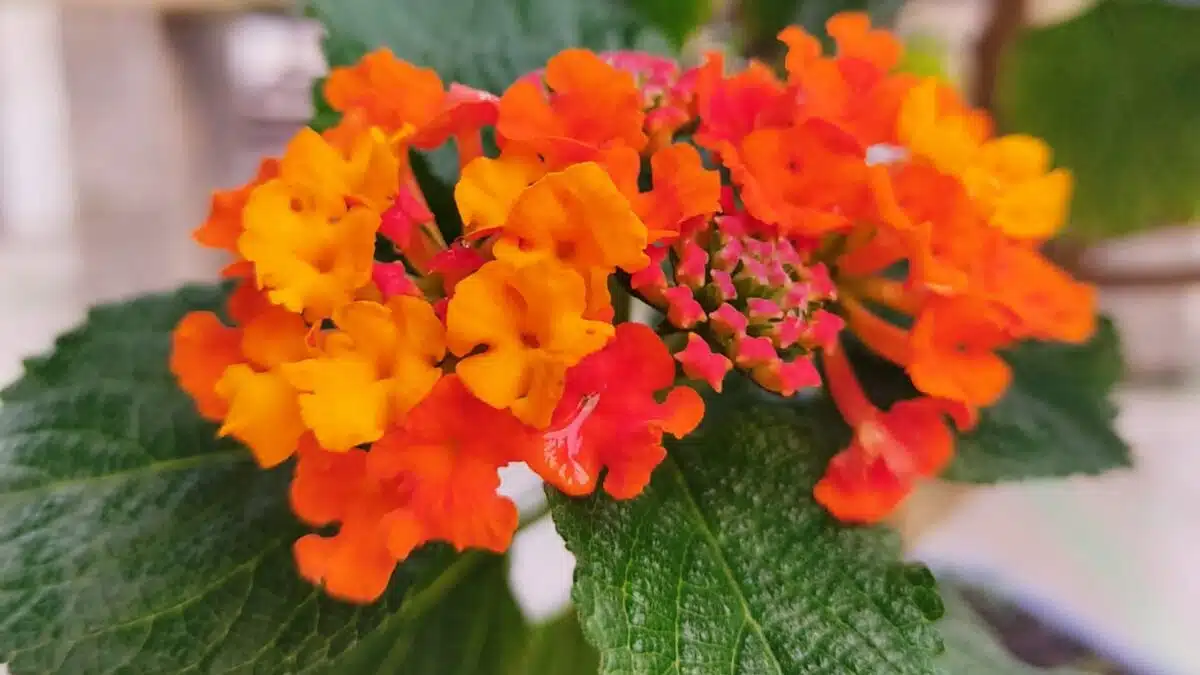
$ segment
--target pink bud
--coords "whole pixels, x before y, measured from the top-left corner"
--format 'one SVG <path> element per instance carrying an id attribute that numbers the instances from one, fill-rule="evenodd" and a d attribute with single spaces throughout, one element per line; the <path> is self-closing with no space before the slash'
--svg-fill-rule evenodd
<path id="1" fill-rule="evenodd" d="M 845 327 L 845 321 L 837 315 L 820 308 L 814 314 L 809 323 L 806 336 L 815 346 L 828 347 L 836 341 L 840 332 Z"/>
<path id="2" fill-rule="evenodd" d="M 675 358 L 680 362 L 687 377 L 705 381 L 717 392 L 721 392 L 724 377 L 732 368 L 732 362 L 725 356 L 713 352 L 710 345 L 702 338 L 694 333 L 689 333 L 686 348 L 675 354 Z"/>
<path id="3" fill-rule="evenodd" d="M 793 314 L 789 314 L 773 326 L 773 332 L 774 342 L 777 347 L 784 350 L 799 341 L 806 327 L 806 323 L 799 317 Z"/>
<path id="4" fill-rule="evenodd" d="M 647 249 L 647 254 L 650 259 L 650 265 L 632 274 L 630 278 L 630 286 L 648 300 L 656 303 L 664 301 L 663 292 L 667 289 L 668 283 L 662 265 L 667 253 L 667 249 L 659 246 Z"/>
<path id="5" fill-rule="evenodd" d="M 405 184 L 400 189 L 392 206 L 382 213 L 379 232 L 392 241 L 403 251 L 414 245 L 418 227 L 433 220 L 434 216 L 421 198 Z"/>
<path id="6" fill-rule="evenodd" d="M 799 309 L 800 310 L 805 310 L 812 298 L 812 286 L 807 282 L 796 282 L 787 286 L 782 299 L 782 307 L 787 310 Z"/>
<path id="7" fill-rule="evenodd" d="M 769 299 L 763 298 L 751 298 L 747 302 L 750 319 L 755 320 L 766 320 L 778 318 L 782 316 L 782 312 L 778 304 Z"/>
<path id="8" fill-rule="evenodd" d="M 789 274 L 782 263 L 778 261 L 772 261 L 768 266 L 767 272 L 768 286 L 776 288 L 784 287 L 791 283 L 791 278 Z"/>
<path id="9" fill-rule="evenodd" d="M 836 286 L 832 280 L 827 267 L 823 263 L 819 263 L 809 268 L 809 277 L 812 284 L 813 292 L 820 296 L 827 298 L 836 298 Z"/>
<path id="10" fill-rule="evenodd" d="M 384 300 L 399 295 L 410 295 L 419 297 L 423 295 L 412 279 L 408 275 L 404 264 L 399 262 L 391 263 L 374 263 L 372 270 L 372 280 L 379 290 Z"/>
<path id="11" fill-rule="evenodd" d="M 753 337 L 743 336 L 737 340 L 734 351 L 736 364 L 740 367 L 749 369 L 768 364 L 778 359 L 778 354 L 770 339 L 765 337 Z"/>
<path id="12" fill-rule="evenodd" d="M 756 259 L 749 257 L 742 257 L 742 267 L 738 274 L 739 277 L 748 278 L 760 285 L 765 286 L 770 286 L 770 273 L 767 265 Z"/>
<path id="13" fill-rule="evenodd" d="M 680 261 L 675 270 L 675 275 L 678 282 L 691 288 L 697 289 L 704 285 L 705 281 L 709 256 L 695 241 L 687 241 L 682 244 L 683 249 Z"/>
<path id="14" fill-rule="evenodd" d="M 486 262 L 486 258 L 476 249 L 460 243 L 455 243 L 448 248 L 438 252 L 429 260 L 429 272 L 440 274 L 445 293 L 452 294 L 455 286 L 462 280 L 480 268 Z"/>
<path id="15" fill-rule="evenodd" d="M 713 270 L 711 273 L 712 285 L 716 290 L 720 301 L 734 300 L 737 296 L 737 290 L 733 282 L 732 277 L 726 270 Z"/>
<path id="16" fill-rule="evenodd" d="M 716 310 L 710 314 L 711 325 L 717 334 L 723 336 L 737 336 L 744 335 L 748 327 L 748 318 L 743 313 L 728 303 L 724 303 Z"/>
<path id="17" fill-rule="evenodd" d="M 789 240 L 783 239 L 776 242 L 776 257 L 781 263 L 795 267 L 802 265 L 803 260 L 793 244 Z"/>
<path id="18" fill-rule="evenodd" d="M 760 385 L 785 397 L 794 395 L 798 390 L 820 385 L 821 381 L 819 373 L 809 357 L 802 357 L 790 362 L 784 362 L 778 359 L 756 369 L 752 373 L 752 378 Z"/>
<path id="19" fill-rule="evenodd" d="M 740 239 L 728 239 L 716 253 L 713 260 L 713 267 L 717 269 L 728 270 L 732 270 L 742 258 L 745 251 Z"/>
<path id="20" fill-rule="evenodd" d="M 677 327 L 687 329 L 705 320 L 706 315 L 702 306 L 695 299 L 690 288 L 682 286 L 674 286 L 663 291 L 663 295 L 667 305 L 667 317 L 670 322 Z"/>
<path id="21" fill-rule="evenodd" d="M 765 259 L 770 257 L 772 252 L 772 247 L 769 242 L 762 240 L 748 238 L 744 240 L 744 246 L 747 254 L 759 259 Z"/>

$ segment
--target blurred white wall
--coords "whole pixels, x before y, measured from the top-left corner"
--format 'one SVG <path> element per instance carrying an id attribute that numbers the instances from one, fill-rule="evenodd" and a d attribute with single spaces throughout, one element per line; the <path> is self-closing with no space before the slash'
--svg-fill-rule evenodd
<path id="1" fill-rule="evenodd" d="M 51 236 L 70 227 L 75 207 L 69 127 L 68 104 L 62 46 L 62 10 L 56 2 L 45 0 L 41 2 L 6 2 L 0 5 L 0 208 L 6 228 L 22 236 Z"/>

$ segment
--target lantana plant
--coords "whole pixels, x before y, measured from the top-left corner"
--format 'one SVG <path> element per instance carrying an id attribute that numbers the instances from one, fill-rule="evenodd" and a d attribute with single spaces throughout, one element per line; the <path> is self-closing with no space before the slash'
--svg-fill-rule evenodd
<path id="1" fill-rule="evenodd" d="M 498 93 L 454 83 L 381 47 L 329 75 L 322 96 L 339 120 L 326 130 L 304 129 L 245 186 L 217 193 L 195 240 L 230 254 L 223 285 L 101 310 L 5 393 L 0 442 L 6 455 L 8 593 L 21 597 L 2 641 L 14 672 L 797 673 L 915 673 L 947 668 L 957 646 L 936 629 L 945 608 L 925 568 L 903 563 L 885 524 L 923 482 L 944 475 L 978 482 L 1099 470 L 1125 461 L 1107 400 L 1115 354 L 1110 328 L 1096 317 L 1096 294 L 1039 252 L 1065 221 L 1073 181 L 1038 138 L 999 134 L 944 81 L 898 72 L 902 43 L 860 14 L 839 14 L 826 25 L 835 51 L 795 26 L 779 34 L 788 51 L 781 73 L 761 63 L 733 66 L 717 53 L 690 67 L 645 52 L 566 49 Z M 500 468 L 523 463 L 544 481 L 555 524 L 578 560 L 571 618 L 533 628 L 515 611 L 501 569 L 523 517 L 501 489 Z M 457 176 L 439 187 L 422 154 L 447 145 L 457 151 Z M 174 476 L 154 486 L 154 516 L 122 520 L 149 492 L 128 477 Z M 74 418 L 81 408 L 103 416 L 95 435 Z"/>

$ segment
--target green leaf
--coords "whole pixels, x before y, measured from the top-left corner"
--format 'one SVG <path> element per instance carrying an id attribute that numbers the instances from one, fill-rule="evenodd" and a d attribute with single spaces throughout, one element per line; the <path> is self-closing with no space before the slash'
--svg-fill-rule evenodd
<path id="1" fill-rule="evenodd" d="M 290 545 L 304 530 L 289 511 L 285 488 L 289 470 L 259 471 L 244 448 L 215 438 L 214 426 L 200 419 L 167 370 L 170 330 L 187 310 L 218 309 L 225 289 L 189 287 L 177 292 L 94 309 L 83 326 L 59 338 L 53 354 L 26 362 L 26 376 L 0 394 L 0 587 L 0 657 L 14 675 L 128 673 L 355 673 L 343 665 L 380 644 L 373 634 L 386 631 L 392 644 L 415 626 L 421 639 L 441 630 L 444 641 L 465 639 L 440 610 L 440 600 L 492 559 L 475 553 L 459 557 L 441 546 L 423 550 L 395 574 L 389 592 L 376 604 L 362 608 L 332 601 L 296 575 Z M 514 615 L 506 605 L 505 622 Z"/>
<path id="2" fill-rule="evenodd" d="M 618 503 L 603 495 L 575 501 L 550 491 L 554 520 L 578 562 L 573 595 L 587 638 L 600 649 L 602 674 L 677 673 L 681 675 L 845 673 L 930 673 L 942 645 L 930 622 L 943 612 L 931 574 L 923 567 L 900 562 L 897 537 L 882 528 L 850 528 L 834 521 L 812 498 L 811 491 L 842 436 L 835 414 L 821 401 L 797 408 L 729 395 L 713 400 L 701 430 L 670 447 L 671 458 L 659 467 L 648 490 L 636 500 Z"/>
<path id="3" fill-rule="evenodd" d="M 1110 397 L 1121 373 L 1122 361 L 1119 338 L 1111 321 L 1102 317 L 1094 337 L 1085 345 L 1027 342 L 1002 354 L 1013 370 L 1013 382 L 1003 398 L 993 406 L 981 410 L 978 426 L 957 439 L 955 458 L 942 477 L 955 482 L 986 483 L 1097 474 L 1131 465 L 1130 449 L 1113 427 L 1117 411 Z M 884 408 L 899 400 L 918 395 L 904 371 L 853 343 L 848 351 L 855 363 L 855 370 L 872 400 Z"/>
<path id="4" fill-rule="evenodd" d="M 713 10 L 713 0 L 625 0 L 629 5 L 642 17 L 661 32 L 677 48 L 681 48 L 690 36 L 711 18 Z"/>
<path id="5" fill-rule="evenodd" d="M 1138 0 L 1104 0 L 1083 14 L 1061 24 L 1030 31 L 1012 45 L 1000 69 L 997 87 L 997 115 L 1005 129 L 1041 136 L 1054 148 L 1056 164 L 1072 169 L 1078 181 L 1072 209 L 1071 234 L 1092 238 L 1123 234 L 1154 226 L 1185 222 L 1200 215 L 1200 89 L 1195 84 L 1200 61 L 1200 6 Z"/>
<path id="6" fill-rule="evenodd" d="M 630 9 L 617 0 L 490 0 L 486 2 L 436 2 L 428 0 L 307 0 L 307 6 L 325 25 L 329 35 L 326 49 L 337 48 L 337 61 L 344 63 L 357 58 L 352 45 L 368 50 L 387 45 L 398 56 L 417 65 L 436 69 L 443 79 L 498 92 L 524 74 L 544 66 L 547 58 L 568 47 L 585 47 L 601 50 L 652 46 L 661 49 L 663 38 L 637 22 Z"/>
<path id="7" fill-rule="evenodd" d="M 560 617 L 532 628 L 522 658 L 508 671 L 510 675 L 596 675 L 599 671 L 599 657 L 595 650 L 585 639 L 575 611 L 572 609 Z"/>
<path id="8" fill-rule="evenodd" d="M 460 673 L 474 675 L 517 675 L 510 665 L 521 661 L 528 639 L 528 630 L 523 617 L 509 590 L 504 557 L 479 553 L 470 555 L 484 561 L 459 578 L 445 578 L 435 581 L 427 595 L 417 596 L 400 609 L 381 629 L 366 639 L 359 650 L 338 662 L 338 670 L 330 675 L 349 673 L 355 675 L 392 675 L 396 673 L 419 675 L 437 675 Z"/>
<path id="9" fill-rule="evenodd" d="M 947 614 L 937 624 L 947 649 L 939 659 L 939 665 L 946 675 L 1087 675 L 1084 671 L 1068 668 L 1042 669 L 1025 664 L 1011 655 L 992 633 L 990 628 L 954 587 L 942 582 L 939 586 Z"/>
<path id="10" fill-rule="evenodd" d="M 846 11 L 867 11 L 876 25 L 888 25 L 903 5 L 903 0 L 743 0 L 738 9 L 738 33 L 741 37 L 745 53 L 758 57 L 769 57 L 781 54 L 784 47 L 777 42 L 776 36 L 784 28 L 790 25 L 799 25 L 814 35 L 826 38 L 824 23 L 836 13 Z"/>
<path id="11" fill-rule="evenodd" d="M 1005 354 L 1014 374 L 1012 386 L 997 404 L 983 411 L 978 427 L 958 439 L 956 458 L 943 476 L 948 480 L 979 483 L 1096 474 L 1131 465 L 1130 448 L 1113 428 L 1117 410 L 1110 398 L 1121 372 L 1122 362 L 1118 335 L 1111 321 L 1103 319 L 1091 341 L 1081 346 L 1047 343 L 1027 343 Z"/>

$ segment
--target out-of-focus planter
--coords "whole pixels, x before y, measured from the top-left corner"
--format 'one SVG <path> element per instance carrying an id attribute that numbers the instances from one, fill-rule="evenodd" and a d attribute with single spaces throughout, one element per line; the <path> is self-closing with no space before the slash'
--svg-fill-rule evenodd
<path id="1" fill-rule="evenodd" d="M 1123 341 L 1127 380 L 1134 383 L 1175 384 L 1200 380 L 1200 225 L 1166 228 L 1090 246 L 1078 260 L 1077 274 L 1096 284 L 1100 291 L 1101 309 L 1113 317 Z"/>

